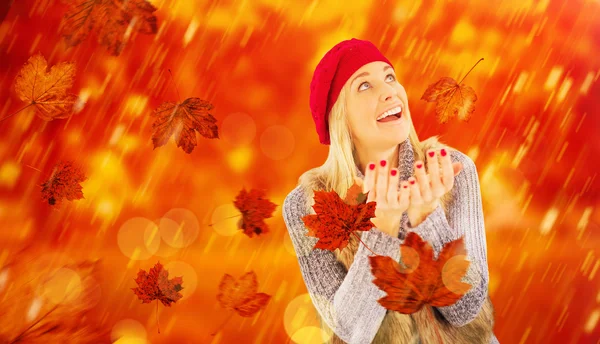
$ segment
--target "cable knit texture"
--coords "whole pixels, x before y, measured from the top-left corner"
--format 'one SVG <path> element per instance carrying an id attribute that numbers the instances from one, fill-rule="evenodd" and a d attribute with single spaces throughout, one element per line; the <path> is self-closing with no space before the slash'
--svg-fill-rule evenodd
<path id="1" fill-rule="evenodd" d="M 374 284 L 368 257 L 373 254 L 363 245 L 359 245 L 348 269 L 338 260 L 333 252 L 313 248 L 318 239 L 306 236 L 307 230 L 302 220 L 303 216 L 315 212 L 311 209 L 306 209 L 307 197 L 301 187 L 297 186 L 286 196 L 283 206 L 283 216 L 298 259 L 301 273 L 313 303 L 321 317 L 340 339 L 348 343 L 372 343 L 388 311 L 376 301 L 387 295 Z M 473 321 L 488 298 L 489 277 L 487 259 L 487 249 L 480 188 L 477 171 L 474 162 L 465 154 L 456 150 L 450 150 L 451 160 L 463 163 L 463 170 L 454 178 L 452 200 L 446 214 L 440 205 L 418 225 L 413 227 L 404 212 L 398 238 L 392 237 L 375 228 L 367 232 L 360 232 L 361 240 L 374 251 L 400 261 L 400 247 L 407 232 L 415 232 L 431 244 L 436 258 L 444 244 L 463 236 L 468 257 L 471 263 L 463 281 L 473 286 L 455 305 L 435 308 L 452 326 L 461 327 Z M 414 154 L 409 139 L 400 145 L 399 156 L 400 182 L 414 175 Z M 490 343 L 500 343 L 492 332 Z M 357 176 L 364 178 L 363 173 L 357 168 Z"/>

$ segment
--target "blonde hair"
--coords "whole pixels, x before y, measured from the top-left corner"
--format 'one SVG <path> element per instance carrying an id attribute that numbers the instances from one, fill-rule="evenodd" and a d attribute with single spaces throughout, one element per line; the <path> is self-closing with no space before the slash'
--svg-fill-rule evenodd
<path id="1" fill-rule="evenodd" d="M 356 170 L 356 164 L 350 126 L 346 113 L 346 99 L 348 90 L 346 86 L 341 90 L 338 98 L 331 109 L 329 117 L 329 124 L 330 146 L 327 158 L 321 166 L 308 170 L 299 177 L 298 183 L 306 196 L 306 208 L 311 210 L 314 203 L 314 190 L 327 191 L 335 191 L 340 197 L 344 198 L 348 189 L 354 183 L 354 179 L 357 175 Z M 438 149 L 444 147 L 450 152 L 453 148 L 442 143 L 437 136 L 433 136 L 423 141 L 420 141 L 414 127 L 410 114 L 406 112 L 407 118 L 410 124 L 409 139 L 414 151 L 414 160 L 423 160 L 426 166 L 425 152 L 429 149 Z M 442 207 L 445 211 L 450 198 L 450 191 L 440 199 Z"/>

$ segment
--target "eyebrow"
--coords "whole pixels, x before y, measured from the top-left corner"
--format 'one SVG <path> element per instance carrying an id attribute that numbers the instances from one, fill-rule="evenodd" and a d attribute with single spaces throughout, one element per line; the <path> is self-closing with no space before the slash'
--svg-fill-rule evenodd
<path id="1" fill-rule="evenodd" d="M 367 72 L 363 72 L 355 77 L 352 81 L 350 85 L 353 85 L 354 81 L 359 78 L 364 76 L 368 76 L 370 74 Z M 386 65 L 383 69 L 384 72 L 388 69 L 392 68 L 392 66 L 388 65 Z"/>

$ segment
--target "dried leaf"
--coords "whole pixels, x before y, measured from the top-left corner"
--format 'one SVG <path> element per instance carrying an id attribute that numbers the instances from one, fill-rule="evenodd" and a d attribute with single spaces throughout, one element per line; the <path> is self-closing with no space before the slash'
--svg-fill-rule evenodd
<path id="1" fill-rule="evenodd" d="M 225 274 L 219 285 L 219 291 L 217 299 L 223 308 L 236 311 L 241 316 L 246 317 L 250 317 L 267 305 L 271 297 L 270 295 L 263 293 L 257 293 L 258 285 L 256 274 L 252 271 L 243 275 L 237 282 L 230 274 Z"/>
<path id="2" fill-rule="evenodd" d="M 467 259 L 462 237 L 446 244 L 442 249 L 437 259 L 433 260 L 434 254 L 431 245 L 414 232 L 409 232 L 401 248 L 401 264 L 386 256 L 369 256 L 372 273 L 376 277 L 372 282 L 388 294 L 378 301 L 384 308 L 407 314 L 414 313 L 426 305 L 437 307 L 449 306 L 456 303 L 472 286 L 461 281 L 468 268 L 470 263 Z"/>
<path id="3" fill-rule="evenodd" d="M 239 193 L 234 201 L 234 206 L 242 213 L 242 217 L 237 226 L 249 237 L 253 237 L 254 234 L 258 235 L 267 233 L 269 232 L 267 224 L 263 220 L 272 217 L 272 214 L 277 205 L 271 202 L 269 199 L 265 198 L 264 190 L 252 189 L 248 192 L 244 188 Z"/>
<path id="4" fill-rule="evenodd" d="M 72 115 L 72 108 L 78 96 L 67 93 L 73 84 L 75 73 L 75 63 L 71 62 L 62 62 L 56 65 L 52 66 L 49 72 L 47 72 L 48 66 L 46 59 L 39 53 L 30 57 L 27 62 L 21 69 L 16 77 L 14 86 L 16 92 L 20 99 L 29 103 L 29 106 L 34 106 L 38 111 L 35 113 L 42 119 L 48 121 L 61 118 L 66 118 Z"/>
<path id="5" fill-rule="evenodd" d="M 314 248 L 326 249 L 332 251 L 345 248 L 349 241 L 350 236 L 355 231 L 370 231 L 374 226 L 370 219 L 375 217 L 376 202 L 369 202 L 365 204 L 356 203 L 365 196 L 358 194 L 355 185 L 348 190 L 347 196 L 348 204 L 334 191 L 327 192 L 323 191 L 315 191 L 314 196 L 315 204 L 312 206 L 316 214 L 310 214 L 303 217 L 302 219 L 308 230 L 307 236 L 315 237 L 321 239 L 316 243 Z"/>
<path id="6" fill-rule="evenodd" d="M 211 139 L 218 138 L 218 128 L 216 124 L 216 119 L 208 112 L 213 109 L 213 105 L 206 101 L 199 98 L 188 98 L 183 103 L 179 104 L 172 102 L 164 102 L 150 115 L 156 119 L 152 126 L 153 130 L 152 140 L 155 148 L 165 145 L 173 134 L 177 147 L 181 147 L 187 154 L 191 153 L 197 144 L 195 131 L 198 131 L 203 137 Z"/>
<path id="7" fill-rule="evenodd" d="M 133 291 L 143 303 L 149 303 L 155 300 L 160 300 L 163 305 L 170 307 L 172 303 L 176 302 L 184 296 L 178 292 L 183 289 L 182 284 L 182 277 L 175 277 L 171 279 L 168 279 L 168 271 L 163 269 L 163 265 L 158 262 L 148 273 L 145 271 L 140 269 L 135 280 L 138 285 L 136 288 L 131 288 Z"/>
<path id="8" fill-rule="evenodd" d="M 421 99 L 430 102 L 436 102 L 436 114 L 440 123 L 445 123 L 450 119 L 456 116 L 463 121 L 468 121 L 475 109 L 475 104 L 477 97 L 474 90 L 469 86 L 463 84 L 459 85 L 453 78 L 447 77 L 443 77 L 435 83 L 428 86 Z"/>
<path id="9" fill-rule="evenodd" d="M 87 179 L 83 172 L 70 161 L 59 161 L 55 166 L 51 175 L 47 181 L 42 184 L 42 198 L 47 201 L 49 205 L 55 205 L 58 207 L 64 198 L 71 201 L 83 198 L 82 186 L 79 184 Z"/>
<path id="10" fill-rule="evenodd" d="M 70 6 L 61 23 L 61 33 L 69 46 L 75 46 L 85 40 L 92 30 L 97 31 L 99 43 L 107 48 L 112 55 L 118 56 L 122 51 L 132 33 L 156 34 L 157 30 L 157 18 L 153 13 L 158 9 L 146 0 L 62 0 Z"/>

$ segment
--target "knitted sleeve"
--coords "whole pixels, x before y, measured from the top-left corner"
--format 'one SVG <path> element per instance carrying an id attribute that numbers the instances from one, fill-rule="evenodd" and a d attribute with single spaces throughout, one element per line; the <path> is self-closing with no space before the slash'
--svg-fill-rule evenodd
<path id="1" fill-rule="evenodd" d="M 462 281 L 472 285 L 471 289 L 460 299 L 454 304 L 450 306 L 437 308 L 448 321 L 454 326 L 463 326 L 472 321 L 478 314 L 487 296 L 489 277 L 487 258 L 487 249 L 480 186 L 476 167 L 471 158 L 459 151 L 451 151 L 451 158 L 453 162 L 460 161 L 463 165 L 463 169 L 454 179 L 453 196 L 446 215 L 440 205 L 422 222 L 413 228 L 408 222 L 408 231 L 416 232 L 425 240 L 432 244 L 436 258 L 444 244 L 463 236 L 468 259 L 471 263 Z"/>
<path id="2" fill-rule="evenodd" d="M 348 271 L 344 267 L 330 250 L 312 249 L 319 238 L 306 236 L 307 230 L 301 218 L 309 213 L 305 206 L 305 195 L 299 185 L 286 196 L 282 210 L 284 219 L 298 259 L 301 273 L 314 306 L 328 326 L 343 340 L 350 344 L 367 344 L 371 343 L 379 329 L 387 310 L 376 301 L 386 294 L 371 282 L 374 278 L 371 272 L 368 256 L 373 254 L 361 244 Z M 360 232 L 362 241 L 374 251 L 379 254 L 389 256 L 399 262 L 399 246 L 402 242 L 374 228 L 367 232 Z"/>

